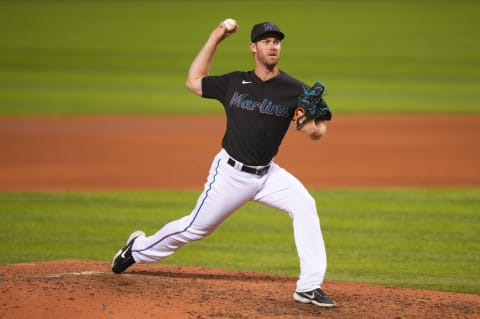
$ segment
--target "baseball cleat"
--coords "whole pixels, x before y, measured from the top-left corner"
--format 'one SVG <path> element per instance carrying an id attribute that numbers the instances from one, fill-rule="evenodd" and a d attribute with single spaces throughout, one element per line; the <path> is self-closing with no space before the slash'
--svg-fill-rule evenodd
<path id="1" fill-rule="evenodd" d="M 126 246 L 119 250 L 115 255 L 112 262 L 112 271 L 116 274 L 120 274 L 124 272 L 128 268 L 135 263 L 132 254 L 132 250 L 133 244 L 136 238 L 140 236 L 145 236 L 145 233 L 142 231 L 134 231 L 129 237 L 127 241 Z"/>
<path id="2" fill-rule="evenodd" d="M 293 295 L 293 299 L 298 302 L 303 303 L 311 303 L 317 306 L 322 307 L 334 307 L 336 306 L 336 302 L 325 294 L 322 289 L 318 288 L 317 289 L 307 292 L 295 292 Z"/>

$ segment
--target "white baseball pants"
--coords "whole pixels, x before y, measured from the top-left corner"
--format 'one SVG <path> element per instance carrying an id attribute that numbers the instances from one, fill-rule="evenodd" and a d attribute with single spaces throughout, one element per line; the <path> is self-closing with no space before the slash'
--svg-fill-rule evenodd
<path id="1" fill-rule="evenodd" d="M 152 236 L 144 237 L 138 237 L 133 246 L 132 255 L 137 263 L 146 263 L 159 261 L 173 253 L 187 243 L 204 238 L 210 234 L 228 217 L 248 201 L 255 201 L 283 211 L 287 212 L 293 220 L 294 237 L 300 263 L 300 275 L 295 289 L 299 292 L 306 292 L 320 287 L 323 281 L 326 270 L 326 253 L 316 208 L 315 200 L 297 178 L 273 162 L 267 174 L 260 176 L 240 170 L 241 164 L 237 162 L 234 168 L 226 162 L 231 158 L 226 151 L 222 149 L 213 160 L 205 187 L 196 204 L 191 214 L 167 224 Z"/>

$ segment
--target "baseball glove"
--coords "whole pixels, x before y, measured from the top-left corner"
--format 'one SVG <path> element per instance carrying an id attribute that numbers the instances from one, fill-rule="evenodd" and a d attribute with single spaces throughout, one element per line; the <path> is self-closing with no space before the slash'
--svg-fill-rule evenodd
<path id="1" fill-rule="evenodd" d="M 325 87 L 319 82 L 317 82 L 309 89 L 304 88 L 304 93 L 298 97 L 298 102 L 297 107 L 294 112 L 294 116 L 293 120 L 295 124 L 296 129 L 299 130 L 308 122 L 312 120 L 319 121 L 327 121 L 331 120 L 332 116 L 327 104 L 323 98 L 325 91 Z"/>

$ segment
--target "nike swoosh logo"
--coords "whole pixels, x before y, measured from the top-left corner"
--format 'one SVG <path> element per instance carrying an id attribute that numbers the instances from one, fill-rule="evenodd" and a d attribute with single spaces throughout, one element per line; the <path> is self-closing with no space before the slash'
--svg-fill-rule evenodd
<path id="1" fill-rule="evenodd" d="M 240 83 L 245 84 L 250 84 L 253 82 L 251 81 L 242 80 L 242 82 Z"/>
<path id="2" fill-rule="evenodd" d="M 128 249 L 125 249 L 121 254 L 120 256 L 123 258 L 126 258 L 125 253 L 126 253 Z"/>
<path id="3" fill-rule="evenodd" d="M 306 293 L 303 293 L 304 295 L 310 299 L 312 299 L 316 296 L 314 295 L 316 294 L 312 293 L 310 295 Z"/>

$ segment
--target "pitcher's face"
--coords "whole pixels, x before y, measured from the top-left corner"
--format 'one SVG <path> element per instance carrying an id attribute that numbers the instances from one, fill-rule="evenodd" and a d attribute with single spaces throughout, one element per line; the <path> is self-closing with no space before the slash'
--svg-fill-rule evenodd
<path id="1" fill-rule="evenodd" d="M 255 56 L 256 62 L 264 65 L 267 67 L 271 68 L 277 65 L 280 59 L 281 47 L 281 41 L 274 37 L 268 37 L 251 44 L 250 45 L 251 50 Z"/>

